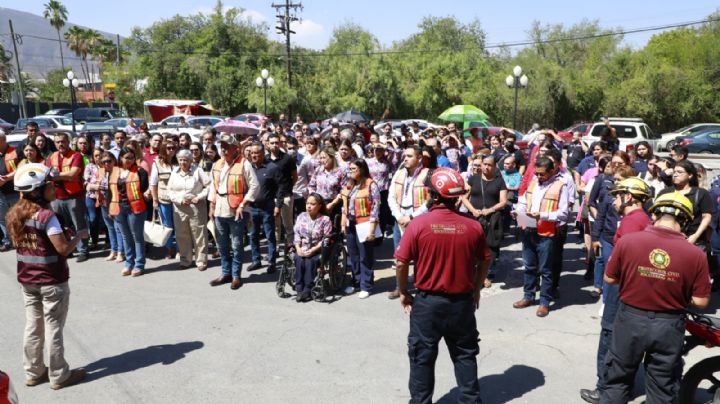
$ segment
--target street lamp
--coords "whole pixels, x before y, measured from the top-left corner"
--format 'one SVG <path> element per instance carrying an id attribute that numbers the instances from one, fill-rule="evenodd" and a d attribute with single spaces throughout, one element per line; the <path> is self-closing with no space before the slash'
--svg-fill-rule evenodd
<path id="1" fill-rule="evenodd" d="M 518 102 L 518 91 L 519 87 L 527 88 L 528 81 L 528 77 L 522 73 L 522 68 L 519 66 L 515 66 L 513 69 L 512 75 L 508 75 L 505 80 L 506 85 L 510 88 L 515 88 L 514 97 L 513 126 L 513 129 L 516 129 L 517 104 Z"/>
<path id="2" fill-rule="evenodd" d="M 267 117 L 267 89 L 273 87 L 274 83 L 274 79 L 271 77 L 269 77 L 269 71 L 266 69 L 262 69 L 261 73 L 261 77 L 256 77 L 256 84 L 258 88 L 263 88 L 264 94 L 264 105 L 263 114 Z"/>
<path id="3" fill-rule="evenodd" d="M 75 78 L 73 71 L 68 71 L 65 79 L 63 79 L 63 87 L 69 88 L 71 97 L 72 130 L 74 134 L 76 132 L 75 121 L 76 97 L 75 93 L 75 89 L 79 87 L 79 82 L 77 78 Z"/>

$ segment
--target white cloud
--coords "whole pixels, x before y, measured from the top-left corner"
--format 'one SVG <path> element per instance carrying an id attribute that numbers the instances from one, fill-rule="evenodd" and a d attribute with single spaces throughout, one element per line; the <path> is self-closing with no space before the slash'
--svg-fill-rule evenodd
<path id="1" fill-rule="evenodd" d="M 291 29 L 297 33 L 291 36 L 291 41 L 295 45 L 318 50 L 323 49 L 327 44 L 328 40 L 325 29 L 322 25 L 314 21 L 308 19 L 303 19 L 302 21 L 292 22 Z M 284 35 L 274 34 L 275 39 L 280 41 L 284 40 Z M 275 32 L 274 27 L 271 31 Z"/>

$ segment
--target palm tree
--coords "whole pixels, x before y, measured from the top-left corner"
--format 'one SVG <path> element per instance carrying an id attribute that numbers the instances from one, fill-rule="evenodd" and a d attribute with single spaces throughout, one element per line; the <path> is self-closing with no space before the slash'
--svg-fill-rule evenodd
<path id="1" fill-rule="evenodd" d="M 50 25 L 56 29 L 60 48 L 61 64 L 63 71 L 65 70 L 63 52 L 63 44 L 61 40 L 60 33 L 61 28 L 64 26 L 67 20 L 67 9 L 63 4 L 56 0 L 50 0 L 45 6 L 43 17 L 50 20 Z"/>
<path id="2" fill-rule="evenodd" d="M 88 64 L 87 57 L 90 56 L 93 58 L 97 55 L 98 48 L 103 38 L 101 34 L 97 30 L 89 29 L 84 30 L 84 37 L 86 44 L 86 49 L 83 58 L 86 68 L 91 80 L 91 88 L 93 100 L 96 98 L 95 91 L 95 80 L 94 69 L 95 65 L 93 63 L 92 67 Z"/>
<path id="3" fill-rule="evenodd" d="M 76 55 L 84 60 L 87 55 L 87 44 L 85 30 L 82 28 L 77 26 L 73 26 L 65 32 L 64 37 L 68 44 L 68 46 Z M 85 66 L 81 62 L 80 66 L 86 83 L 90 82 Z"/>

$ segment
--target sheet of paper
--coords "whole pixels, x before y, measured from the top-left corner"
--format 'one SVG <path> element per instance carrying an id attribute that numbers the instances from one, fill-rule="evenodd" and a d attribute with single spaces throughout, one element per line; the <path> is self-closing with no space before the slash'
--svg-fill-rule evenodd
<path id="1" fill-rule="evenodd" d="M 517 223 L 519 227 L 524 228 L 528 227 L 532 228 L 536 228 L 537 224 L 536 219 L 530 217 L 524 212 L 518 212 L 517 217 Z"/>
<path id="2" fill-rule="evenodd" d="M 362 242 L 365 242 L 370 232 L 371 223 L 369 221 L 362 223 L 356 224 L 355 227 L 358 239 Z M 375 238 L 381 237 L 380 226 L 376 225 L 375 228 Z"/>

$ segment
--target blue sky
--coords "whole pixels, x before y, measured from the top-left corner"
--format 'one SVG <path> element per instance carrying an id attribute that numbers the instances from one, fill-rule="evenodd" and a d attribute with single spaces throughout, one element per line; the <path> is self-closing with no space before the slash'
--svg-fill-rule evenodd
<path id="1" fill-rule="evenodd" d="M 554 24 L 559 23 L 569 26 L 587 19 L 598 19 L 603 27 L 629 29 L 700 20 L 720 8 L 718 1 L 698 0 L 687 1 L 667 0 L 613 0 L 580 2 L 576 0 L 503 2 L 497 1 L 420 0 L 416 1 L 400 0 L 389 1 L 305 0 L 300 15 L 303 21 L 293 27 L 299 33 L 293 36 L 294 43 L 319 50 L 326 46 L 334 28 L 346 22 L 354 22 L 364 27 L 378 38 L 384 46 L 417 32 L 417 25 L 424 16 L 453 16 L 467 23 L 477 16 L 487 35 L 487 42 L 493 44 L 526 40 L 527 32 L 533 20 Z M 72 23 L 126 36 L 134 26 L 147 27 L 155 21 L 177 14 L 186 15 L 201 11 L 209 12 L 216 3 L 211 0 L 133 0 L 113 1 L 61 0 L 66 6 Z M 271 6 L 272 0 L 226 0 L 223 5 L 245 8 L 247 16 L 257 21 L 267 22 L 270 28 L 274 27 L 275 11 Z M 46 0 L 0 0 L 0 6 L 41 14 Z M 625 43 L 634 47 L 642 47 L 654 33 L 627 34 Z M 271 28 L 268 34 L 272 39 L 280 39 Z"/>

